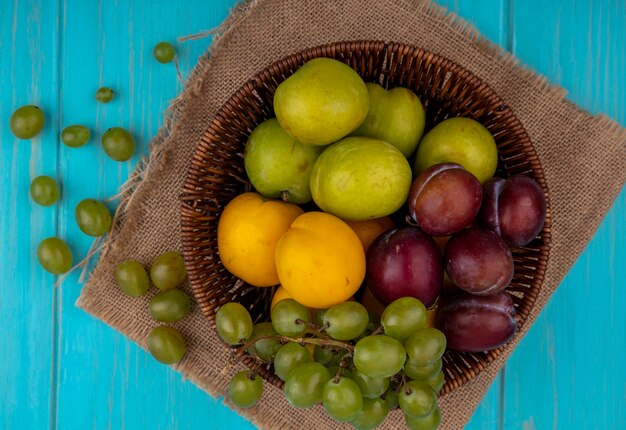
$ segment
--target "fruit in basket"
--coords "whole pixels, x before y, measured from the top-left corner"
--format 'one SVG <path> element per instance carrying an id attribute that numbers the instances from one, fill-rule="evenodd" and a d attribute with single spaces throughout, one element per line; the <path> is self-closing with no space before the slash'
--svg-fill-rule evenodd
<path id="1" fill-rule="evenodd" d="M 473 175 L 458 164 L 452 163 L 440 163 L 427 168 L 416 178 L 412 185 L 408 201 L 409 210 L 412 217 L 420 228 L 426 233 L 435 236 L 447 236 L 460 231 L 471 223 L 478 213 L 481 205 L 483 191 L 480 182 Z"/>
<path id="2" fill-rule="evenodd" d="M 161 290 L 166 290 L 175 288 L 183 282 L 187 276 L 183 257 L 178 251 L 168 251 L 158 256 L 151 265 L 150 272 L 150 278 L 155 286 Z"/>
<path id="3" fill-rule="evenodd" d="M 401 343 L 395 339 L 384 335 L 370 335 L 359 340 L 354 347 L 353 358 L 354 365 L 359 371 L 372 378 L 385 378 L 393 376 L 403 368 L 406 358 L 406 353 L 405 349 Z"/>
<path id="4" fill-rule="evenodd" d="M 243 193 L 228 203 L 222 212 L 218 225 L 217 238 L 218 250 L 222 264 L 228 271 L 250 284 L 259 287 L 273 286 L 279 283 L 275 257 L 277 243 L 295 219 L 303 213 L 302 209 L 295 205 L 279 201 L 267 199 L 256 193 Z"/>
<path id="5" fill-rule="evenodd" d="M 372 430 L 379 426 L 386 418 L 389 412 L 389 408 L 385 400 L 378 398 L 373 399 L 365 398 L 363 400 L 363 407 L 352 420 L 351 423 L 357 430 Z"/>
<path id="6" fill-rule="evenodd" d="M 426 416 L 432 413 L 437 406 L 437 396 L 434 390 L 426 383 L 419 381 L 409 381 L 400 389 L 398 398 L 400 407 L 406 416 L 417 418 Z"/>
<path id="7" fill-rule="evenodd" d="M 275 331 L 271 322 L 259 322 L 261 323 L 254 324 L 251 336 L 250 336 L 249 341 L 255 341 L 254 344 L 247 349 L 248 354 L 258 357 L 262 360 L 270 362 L 274 360 L 274 358 L 281 346 L 280 341 L 276 338 L 267 336 L 276 336 L 277 332 Z M 269 337 L 265 339 L 259 339 L 263 337 Z"/>
<path id="8" fill-rule="evenodd" d="M 425 125 L 425 111 L 418 97 L 410 89 L 399 87 L 387 90 L 375 83 L 366 83 L 370 100 L 369 110 L 366 118 L 352 134 L 358 136 L 367 136 L 383 140 L 391 144 L 400 150 L 405 157 L 409 157 L 414 152 L 423 133 Z"/>
<path id="9" fill-rule="evenodd" d="M 367 311 L 364 306 L 357 302 L 351 301 L 340 303 L 329 308 L 325 313 L 323 319 L 326 333 L 334 339 L 339 340 L 351 340 L 356 338 L 362 334 L 366 330 L 369 320 L 369 316 Z"/>
<path id="10" fill-rule="evenodd" d="M 271 310 L 271 319 L 273 327 L 277 333 L 284 336 L 297 337 L 303 335 L 306 330 L 308 321 L 310 323 L 310 315 L 307 308 L 293 299 L 286 299 L 277 303 Z"/>
<path id="11" fill-rule="evenodd" d="M 431 237 L 416 228 L 408 226 L 389 231 L 380 236 L 372 245 L 367 254 L 367 284 L 374 295 L 384 304 L 389 304 L 399 298 L 408 296 L 417 298 L 427 307 L 434 303 L 441 289 L 443 274 L 441 255 L 437 246 Z"/>
<path id="12" fill-rule="evenodd" d="M 302 204 L 311 200 L 310 179 L 312 168 L 323 148 L 304 144 L 297 141 L 283 130 L 276 119 L 272 118 L 263 122 L 254 129 L 247 142 L 244 153 L 244 164 L 246 172 L 254 188 L 262 195 L 269 198 L 277 198 L 297 204 Z"/>
<path id="13" fill-rule="evenodd" d="M 390 382 L 390 378 L 372 378 L 355 368 L 352 373 L 351 379 L 355 381 L 359 387 L 363 396 L 363 397 L 372 399 L 380 396 L 389 389 Z"/>
<path id="14" fill-rule="evenodd" d="M 322 364 L 314 362 L 310 362 L 301 364 L 291 371 L 284 384 L 283 390 L 286 400 L 293 406 L 299 408 L 308 408 L 322 401 L 322 396 L 325 384 L 330 380 L 330 375 L 328 371 Z"/>
<path id="15" fill-rule="evenodd" d="M 468 352 L 482 352 L 496 348 L 507 342 L 515 333 L 517 329 L 516 311 L 511 296 L 505 292 L 484 296 L 478 296 L 461 292 L 447 299 L 439 308 L 437 319 L 437 326 L 446 336 L 448 348 L 454 350 Z"/>
<path id="16" fill-rule="evenodd" d="M 481 228 L 469 228 L 455 235 L 447 242 L 444 252 L 444 262 L 446 272 L 453 283 L 459 288 L 468 292 L 479 295 L 493 294 L 503 290 L 512 280 L 514 265 L 511 251 L 507 244 L 496 234 L 489 230 Z"/>
<path id="17" fill-rule="evenodd" d="M 383 233 L 395 227 L 394 222 L 388 217 L 380 217 L 382 218 L 377 218 L 359 221 L 344 220 L 355 232 L 361 241 L 361 242 L 366 253 L 367 251 L 375 239 Z"/>
<path id="18" fill-rule="evenodd" d="M 419 329 L 424 328 L 427 320 L 427 311 L 424 305 L 417 299 L 413 297 L 402 297 L 389 304 L 383 312 L 381 318 L 381 323 L 385 334 L 403 342 L 406 339 Z"/>
<path id="19" fill-rule="evenodd" d="M 244 370 L 233 376 L 228 386 L 228 396 L 230 401 L 236 406 L 242 408 L 248 408 L 254 406 L 258 401 L 262 395 L 263 391 L 263 383 L 262 379 L 259 375 L 255 374 L 248 370 Z"/>
<path id="20" fill-rule="evenodd" d="M 411 379 L 421 380 L 428 379 L 433 377 L 442 371 L 443 362 L 441 358 L 440 358 L 429 364 L 423 365 L 416 365 L 412 360 L 407 360 L 403 369 L 404 373 Z"/>
<path id="21" fill-rule="evenodd" d="M 474 120 L 467 118 L 457 117 L 442 121 L 430 130 L 423 138 L 418 147 L 415 160 L 414 169 L 416 173 L 420 173 L 432 165 L 444 162 L 449 162 L 460 164 L 477 178 L 482 184 L 493 176 L 496 170 L 498 159 L 497 147 L 494 139 L 486 127 Z"/>
<path id="22" fill-rule="evenodd" d="M 355 130 L 367 116 L 369 105 L 369 95 L 365 84 L 362 79 L 352 68 L 337 60 L 322 57 L 310 60 L 277 87 L 273 100 L 275 113 L 278 121 L 284 130 L 300 142 L 311 145 L 327 145 L 340 139 Z"/>
<path id="23" fill-rule="evenodd" d="M 311 356 L 307 348 L 300 345 L 294 342 L 289 342 L 279 348 L 275 355 L 273 363 L 276 375 L 282 380 L 285 381 L 294 368 L 303 363 L 307 363 L 312 361 Z"/>
<path id="24" fill-rule="evenodd" d="M 322 399 L 324 407 L 329 416 L 338 421 L 342 422 L 349 421 L 354 418 L 361 409 L 363 405 L 363 398 L 360 390 L 357 384 L 351 379 L 344 377 L 338 378 L 331 378 L 325 385 L 323 390 Z"/>
<path id="25" fill-rule="evenodd" d="M 546 200 L 541 186 L 530 177 L 523 175 L 517 175 L 506 179 L 495 178 L 484 184 L 484 203 L 480 215 L 482 224 L 499 235 L 513 246 L 524 246 L 531 242 L 539 233 L 543 227 L 546 216 Z"/>
<path id="26" fill-rule="evenodd" d="M 404 346 L 407 352 L 410 361 L 413 365 L 420 366 L 428 366 L 441 358 L 446 349 L 447 342 L 446 337 L 441 331 L 435 328 L 423 328 L 415 332 L 404 342 Z"/>
<path id="27" fill-rule="evenodd" d="M 54 237 L 50 237 L 40 242 L 37 251 L 37 257 L 40 264 L 46 271 L 55 275 L 63 274 L 72 268 L 72 255 L 70 250 L 66 243 L 61 239 Z"/>
<path id="28" fill-rule="evenodd" d="M 354 231 L 344 222 L 332 215 L 321 212 L 308 212 L 295 219 L 276 247 L 276 267 L 280 283 L 296 301 L 302 305 L 318 309 L 324 309 L 347 300 L 359 289 L 365 274 L 365 256 L 362 245 Z"/>
<path id="29" fill-rule="evenodd" d="M 323 210 L 344 219 L 355 221 L 383 217 L 391 214 L 403 206 L 407 198 L 412 179 L 412 175 L 409 163 L 397 148 L 381 140 L 365 137 L 348 137 L 332 145 L 323 152 L 315 163 L 311 177 L 311 190 L 314 202 Z"/>

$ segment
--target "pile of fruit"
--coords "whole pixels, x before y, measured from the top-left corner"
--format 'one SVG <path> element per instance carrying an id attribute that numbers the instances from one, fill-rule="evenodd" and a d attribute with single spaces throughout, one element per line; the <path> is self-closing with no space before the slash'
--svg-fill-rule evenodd
<path id="1" fill-rule="evenodd" d="M 498 151 L 493 135 L 481 124 L 469 118 L 453 117 L 433 126 L 425 135 L 426 112 L 418 97 L 408 88 L 385 89 L 376 83 L 365 83 L 351 67 L 333 59 L 319 58 L 309 61 L 277 87 L 274 97 L 275 117 L 260 124 L 250 134 L 244 153 L 244 167 L 255 192 L 245 192 L 227 203 L 220 216 L 217 233 L 218 252 L 225 269 L 248 284 L 260 288 L 277 286 L 272 302 L 271 321 L 254 323 L 248 311 L 236 302 L 222 305 L 216 313 L 216 327 L 221 339 L 236 350 L 235 356 L 249 356 L 284 380 L 284 396 L 294 407 L 305 408 L 321 402 L 331 418 L 352 423 L 358 429 L 371 429 L 382 423 L 390 409 L 400 407 L 410 428 L 437 428 L 441 418 L 436 394 L 443 386 L 442 356 L 446 349 L 480 352 L 499 347 L 513 336 L 518 326 L 512 298 L 506 291 L 515 270 L 511 247 L 523 247 L 535 239 L 546 221 L 546 203 L 541 187 L 530 177 L 493 178 L 498 164 Z M 251 407 L 260 399 L 263 389 L 261 378 L 251 370 L 236 374 L 229 385 L 229 399 L 239 407 Z"/>

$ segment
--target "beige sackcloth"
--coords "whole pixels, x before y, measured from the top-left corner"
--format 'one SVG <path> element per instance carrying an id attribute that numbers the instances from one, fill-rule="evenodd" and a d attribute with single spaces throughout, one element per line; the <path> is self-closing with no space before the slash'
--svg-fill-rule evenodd
<path id="1" fill-rule="evenodd" d="M 147 333 L 157 324 L 148 314 L 147 303 L 154 290 L 145 297 L 136 299 L 125 295 L 115 286 L 114 267 L 124 259 L 135 258 L 148 265 L 161 252 L 181 249 L 179 195 L 193 151 L 215 112 L 246 81 L 274 61 L 300 50 L 331 42 L 357 40 L 380 40 L 406 43 L 438 53 L 460 64 L 488 83 L 512 109 L 524 125 L 540 157 L 550 192 L 553 218 L 552 249 L 544 285 L 528 322 L 497 360 L 471 382 L 440 400 L 443 416 L 442 429 L 459 429 L 465 425 L 499 370 L 588 242 L 626 181 L 626 131 L 606 117 L 590 115 L 565 99 L 563 90 L 549 85 L 545 79 L 518 65 L 516 59 L 480 36 L 467 22 L 426 0 L 252 0 L 239 5 L 219 28 L 209 52 L 200 59 L 181 93 L 167 113 L 164 127 L 152 142 L 151 152 L 124 187 L 116 222 L 90 278 L 83 289 L 77 305 L 144 347 Z M 229 379 L 236 369 L 223 373 L 229 354 L 197 307 L 188 317 L 173 325 L 183 333 L 188 346 L 188 355 L 174 368 L 214 397 L 223 395 Z M 290 408 L 279 390 L 267 383 L 262 400 L 253 409 L 239 411 L 260 428 L 314 430 L 349 428 L 328 418 L 320 406 L 305 410 Z M 395 410 L 380 428 L 397 429 L 405 427 L 401 414 Z"/>

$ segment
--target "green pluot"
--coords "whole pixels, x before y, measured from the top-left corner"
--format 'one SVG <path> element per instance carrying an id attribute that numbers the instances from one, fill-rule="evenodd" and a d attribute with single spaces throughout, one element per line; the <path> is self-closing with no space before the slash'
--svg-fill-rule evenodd
<path id="1" fill-rule="evenodd" d="M 310 177 L 313 165 L 324 148 L 322 147 L 303 144 L 297 141 L 283 130 L 274 117 L 262 123 L 255 128 L 248 139 L 244 153 L 244 164 L 246 172 L 254 188 L 262 195 L 269 198 L 279 198 L 297 204 L 302 204 L 311 200 L 310 183 Z"/>
<path id="2" fill-rule="evenodd" d="M 409 163 L 400 151 L 392 145 L 381 140 L 367 137 L 348 137 L 332 145 L 322 153 L 314 165 L 311 177 L 311 190 L 314 202 L 323 210 L 343 219 L 356 221 L 377 218 L 389 215 L 399 209 L 406 201 L 412 181 L 412 175 Z"/>
<path id="3" fill-rule="evenodd" d="M 435 164 L 446 162 L 453 162 L 461 165 L 482 183 L 493 177 L 497 167 L 498 159 L 497 147 L 494 139 L 486 127 L 474 120 L 467 118 L 457 117 L 442 121 L 426 134 L 418 146 L 414 166 L 414 172 L 416 176 L 427 168 Z"/>
<path id="4" fill-rule="evenodd" d="M 278 121 L 284 130 L 300 142 L 311 145 L 326 145 L 345 137 L 356 129 L 367 116 L 369 105 L 369 97 L 366 85 L 361 78 L 352 68 L 337 60 L 322 57 L 311 60 L 298 69 L 294 74 L 279 85 L 274 96 L 274 110 Z"/>
<path id="5" fill-rule="evenodd" d="M 370 99 L 370 105 L 367 117 L 352 134 L 358 136 L 366 136 L 380 139 L 391 144 L 400 150 L 405 157 L 409 157 L 415 150 L 423 134 L 425 123 L 425 111 L 418 97 L 410 89 L 399 87 L 387 90 L 375 83 L 366 83 Z"/>

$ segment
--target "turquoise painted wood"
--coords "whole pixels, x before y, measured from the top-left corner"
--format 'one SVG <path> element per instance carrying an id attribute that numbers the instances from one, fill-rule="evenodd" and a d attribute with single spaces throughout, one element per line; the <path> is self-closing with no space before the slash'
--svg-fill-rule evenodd
<path id="1" fill-rule="evenodd" d="M 160 65 L 150 56 L 154 44 L 217 26 L 237 0 L 152 0 L 148 1 L 2 0 L 0 6 L 0 253 L 1 268 L 0 311 L 3 318 L 0 376 L 0 429 L 103 429 L 187 429 L 198 428 L 253 429 L 252 425 L 148 355 L 119 334 L 74 307 L 81 287 L 76 273 L 71 275 L 56 289 L 51 288 L 56 278 L 42 271 L 33 256 L 40 239 L 54 235 L 67 239 L 77 260 L 86 254 L 93 241 L 78 230 L 73 219 L 73 207 L 86 196 L 104 199 L 115 194 L 139 157 L 122 164 L 107 160 L 98 144 L 102 132 L 112 126 L 128 127 L 134 135 L 141 155 L 162 122 L 162 111 L 182 87 L 173 65 Z M 626 352 L 626 333 L 622 310 L 626 305 L 626 191 L 622 192 L 597 234 L 486 395 L 467 429 L 626 428 L 626 371 L 621 358 Z M 566 89 L 574 101 L 594 112 L 603 111 L 626 126 L 626 29 L 626 4 L 620 0 L 569 0 L 558 2 L 499 0 L 440 0 L 441 4 L 465 17 L 490 38 Z M 24 104 L 38 104 L 46 113 L 45 131 L 32 141 L 18 141 L 9 133 L 8 120 L 13 110 Z M 29 181 L 42 173 L 61 179 L 64 194 L 59 205 L 52 208 L 39 208 L 28 199 Z M 87 124 L 94 134 L 91 144 L 79 149 L 65 148 L 57 139 L 64 125 Z M 186 76 L 211 40 L 207 39 L 177 44 L 182 73 Z M 106 106 L 94 102 L 94 91 L 102 84 L 117 89 L 115 100 Z"/>

